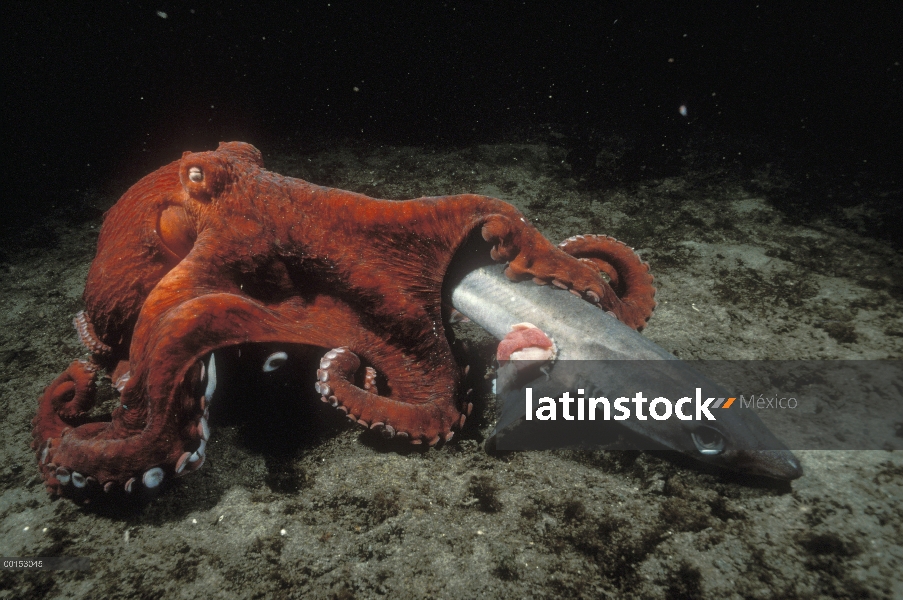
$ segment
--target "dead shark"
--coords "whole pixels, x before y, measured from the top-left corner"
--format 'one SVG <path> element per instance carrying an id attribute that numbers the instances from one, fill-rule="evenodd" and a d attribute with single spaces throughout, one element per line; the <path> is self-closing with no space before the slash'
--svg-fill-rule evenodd
<path id="1" fill-rule="evenodd" d="M 454 307 L 499 340 L 503 340 L 514 324 L 530 322 L 554 339 L 558 349 L 557 362 L 550 367 L 547 375 L 558 387 L 587 390 L 587 394 L 639 385 L 654 389 L 661 386 L 694 388 L 704 381 L 706 394 L 727 398 L 729 393 L 692 369 L 690 365 L 620 322 L 611 315 L 568 293 L 550 286 L 525 285 L 510 281 L 504 275 L 504 265 L 488 265 L 469 271 L 451 289 L 451 302 Z M 719 412 L 717 420 L 704 422 L 678 420 L 631 419 L 620 422 L 629 430 L 663 448 L 680 452 L 702 462 L 741 473 L 781 480 L 793 480 L 802 476 L 802 467 L 796 456 L 775 436 L 751 409 L 737 406 Z M 500 419 L 488 442 L 492 444 L 500 433 L 527 417 L 524 402 L 504 402 Z M 536 381 L 541 386 L 543 376 Z"/>

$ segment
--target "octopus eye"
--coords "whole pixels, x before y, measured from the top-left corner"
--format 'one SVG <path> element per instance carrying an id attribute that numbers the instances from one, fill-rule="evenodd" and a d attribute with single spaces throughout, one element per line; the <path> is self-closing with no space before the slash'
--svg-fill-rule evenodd
<path id="1" fill-rule="evenodd" d="M 189 179 L 193 182 L 198 183 L 203 181 L 204 177 L 203 173 L 199 167 L 191 167 L 189 170 Z"/>

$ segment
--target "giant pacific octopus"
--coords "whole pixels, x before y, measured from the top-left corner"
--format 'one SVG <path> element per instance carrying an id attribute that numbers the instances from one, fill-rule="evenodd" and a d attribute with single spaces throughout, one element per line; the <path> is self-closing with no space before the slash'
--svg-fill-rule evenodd
<path id="1" fill-rule="evenodd" d="M 322 399 L 362 426 L 411 443 L 432 445 L 450 440 L 473 409 L 462 392 L 462 370 L 453 357 L 443 320 L 442 285 L 453 256 L 471 233 L 481 234 L 494 260 L 507 262 L 507 277 L 562 287 L 609 312 L 631 327 L 641 330 L 655 306 L 651 274 L 631 249 L 607 236 L 577 236 L 555 247 L 512 206 L 498 199 L 469 194 L 395 201 L 320 186 L 265 170 L 260 152 L 250 144 L 233 142 L 208 152 L 188 153 L 137 182 L 106 214 L 84 292 L 85 309 L 75 317 L 76 331 L 91 357 L 75 361 L 44 390 L 33 425 L 33 447 L 49 493 L 87 500 L 100 491 L 126 493 L 157 488 L 164 479 L 194 471 L 203 464 L 209 435 L 208 408 L 216 390 L 216 350 L 247 343 L 275 342 L 324 348 L 315 386 Z M 105 370 L 120 393 L 120 403 L 107 421 L 87 417 L 95 401 L 97 376 Z M 263 367 L 274 368 L 286 356 L 275 352 Z"/>

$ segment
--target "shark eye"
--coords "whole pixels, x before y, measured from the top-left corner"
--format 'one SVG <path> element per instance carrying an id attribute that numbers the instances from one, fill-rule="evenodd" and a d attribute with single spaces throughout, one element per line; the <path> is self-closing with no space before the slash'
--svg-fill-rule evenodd
<path id="1" fill-rule="evenodd" d="M 724 451 L 725 443 L 724 437 L 716 430 L 712 428 L 704 426 L 699 426 L 691 434 L 694 443 L 700 454 L 707 455 L 717 455 Z"/>

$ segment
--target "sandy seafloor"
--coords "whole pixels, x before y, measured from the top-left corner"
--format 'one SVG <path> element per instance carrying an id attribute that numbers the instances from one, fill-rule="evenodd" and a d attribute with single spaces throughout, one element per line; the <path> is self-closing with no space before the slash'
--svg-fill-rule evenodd
<path id="1" fill-rule="evenodd" d="M 383 444 L 330 414 L 312 398 L 280 404 L 269 399 L 276 384 L 255 383 L 227 410 L 214 414 L 207 463 L 140 507 L 83 506 L 47 497 L 30 450 L 30 424 L 40 392 L 71 360 L 84 355 L 71 324 L 95 247 L 102 214 L 132 181 L 87 193 L 81 205 L 7 238 L 0 265 L 0 428 L 0 556 L 80 556 L 92 558 L 89 572 L 0 572 L 0 598 L 492 598 L 628 597 L 633 598 L 903 598 L 903 451 L 799 451 L 806 476 L 789 484 L 746 480 L 649 453 L 585 451 L 529 452 L 490 457 L 481 447 L 495 417 L 492 394 L 478 391 L 476 416 L 452 444 L 421 453 Z M 799 183 L 820 175 L 766 162 L 744 169 L 714 152 L 684 155 L 680 174 L 621 182 L 604 174 L 618 160 L 617 139 L 580 168 L 553 131 L 535 141 L 447 149 L 324 143 L 295 154 L 263 147 L 268 169 L 323 184 L 392 199 L 469 192 L 499 197 L 515 204 L 554 242 L 577 233 L 607 233 L 636 247 L 656 275 L 658 307 L 644 335 L 685 359 L 900 359 L 903 349 L 903 258 L 881 226 L 881 206 L 900 199 L 900 191 L 852 172 L 836 174 L 821 187 Z M 493 342 L 464 328 L 479 373 L 491 367 Z M 818 193 L 848 195 L 832 210 L 818 211 Z M 891 421 L 874 435 L 893 438 Z"/>

